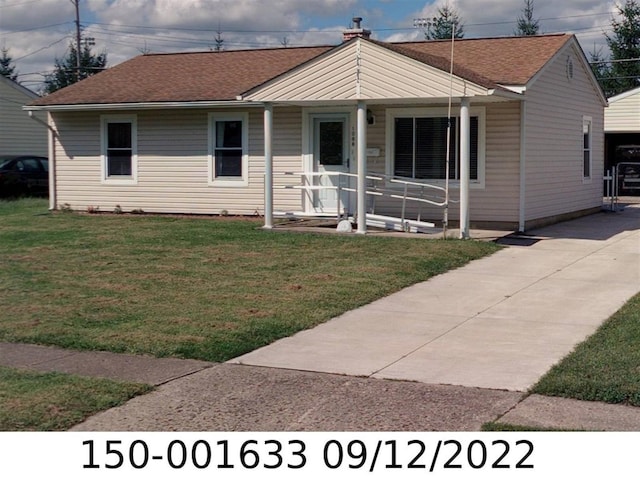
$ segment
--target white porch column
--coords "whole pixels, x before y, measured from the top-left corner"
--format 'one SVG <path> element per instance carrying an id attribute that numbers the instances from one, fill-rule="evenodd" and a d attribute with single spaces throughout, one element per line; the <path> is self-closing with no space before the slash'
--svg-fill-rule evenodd
<path id="1" fill-rule="evenodd" d="M 358 101 L 357 110 L 357 233 L 362 234 L 367 233 L 366 216 L 367 197 L 366 193 L 367 159 L 366 155 L 367 141 L 367 126 L 366 103 L 363 101 Z"/>
<path id="2" fill-rule="evenodd" d="M 460 120 L 460 239 L 469 239 L 469 197 L 470 175 L 470 154 L 471 140 L 470 117 L 469 106 L 470 108 L 470 99 L 466 97 L 461 99 Z"/>
<path id="3" fill-rule="evenodd" d="M 273 228 L 273 157 L 272 148 L 273 126 L 273 107 L 271 103 L 266 103 L 264 113 L 264 145 L 265 167 L 264 203 L 264 228 L 269 229 Z"/>

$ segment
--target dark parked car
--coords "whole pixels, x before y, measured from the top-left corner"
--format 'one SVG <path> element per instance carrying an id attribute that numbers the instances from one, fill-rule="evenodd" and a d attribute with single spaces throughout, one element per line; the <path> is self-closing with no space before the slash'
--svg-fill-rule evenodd
<path id="1" fill-rule="evenodd" d="M 25 195 L 46 195 L 48 192 L 48 182 L 49 178 L 48 169 L 48 159 L 44 157 L 24 155 L 22 156 L 0 156 L 0 196 L 5 197 Z"/>

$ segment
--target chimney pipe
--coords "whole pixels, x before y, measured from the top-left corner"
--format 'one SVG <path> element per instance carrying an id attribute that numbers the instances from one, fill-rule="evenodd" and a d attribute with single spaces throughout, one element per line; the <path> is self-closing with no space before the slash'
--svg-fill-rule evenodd
<path id="1" fill-rule="evenodd" d="M 348 29 L 343 32 L 343 43 L 357 37 L 369 39 L 371 35 L 371 30 L 363 29 L 361 25 L 362 17 L 353 17 L 352 20 L 353 24 L 353 28 Z"/>

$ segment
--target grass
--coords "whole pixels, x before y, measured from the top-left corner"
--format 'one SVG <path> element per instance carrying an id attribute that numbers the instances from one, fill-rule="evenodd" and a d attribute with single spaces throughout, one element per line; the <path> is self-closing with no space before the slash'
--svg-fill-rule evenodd
<path id="1" fill-rule="evenodd" d="M 47 344 L 70 348 L 146 354 L 223 361 L 325 321 L 348 310 L 496 251 L 499 247 L 490 243 L 388 237 L 323 235 L 262 231 L 258 221 L 243 219 L 200 218 L 181 216 L 113 215 L 48 212 L 44 199 L 24 199 L 0 204 L 0 341 Z"/>
<path id="2" fill-rule="evenodd" d="M 640 293 L 632 299 L 597 330 L 595 334 L 576 347 L 574 351 L 551 369 L 533 388 L 531 392 L 545 395 L 567 397 L 581 400 L 600 401 L 610 403 L 640 406 Z"/>
<path id="3" fill-rule="evenodd" d="M 82 377 L 57 373 L 35 373 L 0 367 L 0 431 L 53 431 L 66 430 L 89 416 L 102 410 L 120 405 L 134 396 L 150 391 L 152 387 L 145 385 Z"/>

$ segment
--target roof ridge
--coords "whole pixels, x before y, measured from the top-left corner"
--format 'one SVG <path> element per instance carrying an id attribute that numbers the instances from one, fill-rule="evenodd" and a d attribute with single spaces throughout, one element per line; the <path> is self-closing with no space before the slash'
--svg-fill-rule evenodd
<path id="1" fill-rule="evenodd" d="M 526 39 L 537 38 L 560 37 L 572 37 L 574 34 L 558 32 L 559 33 L 552 33 L 532 35 L 524 35 L 520 36 L 510 35 L 488 37 L 466 38 L 456 38 L 455 43 L 464 42 L 482 41 L 493 40 L 507 40 Z M 395 45 L 408 44 L 438 43 L 450 43 L 452 39 L 433 39 L 431 40 L 417 40 L 409 41 L 387 42 L 379 41 L 377 42 Z"/>
<path id="2" fill-rule="evenodd" d="M 289 51 L 318 48 L 334 48 L 338 45 L 304 45 L 306 46 L 286 47 L 261 47 L 214 51 L 216 50 L 198 51 L 166 52 L 155 52 L 145 53 L 140 56 L 147 56 L 145 57 L 158 56 L 198 55 L 211 54 L 226 54 L 246 52 L 253 52 L 278 51 L 285 50 Z"/>

